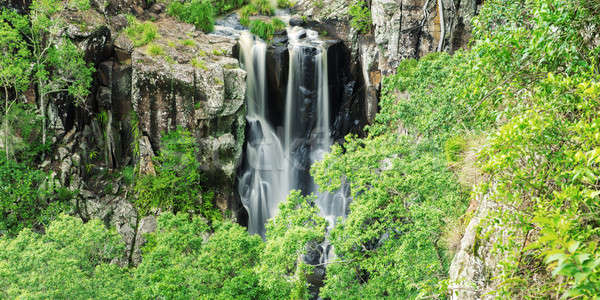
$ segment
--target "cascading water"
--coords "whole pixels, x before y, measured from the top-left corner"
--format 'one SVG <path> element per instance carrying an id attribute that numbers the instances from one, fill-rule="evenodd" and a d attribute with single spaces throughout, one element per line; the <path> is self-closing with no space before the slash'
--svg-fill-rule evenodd
<path id="1" fill-rule="evenodd" d="M 266 51 L 266 44 L 261 41 L 255 41 L 252 35 L 245 33 L 240 37 L 241 60 L 247 72 L 247 119 L 249 130 L 247 134 L 246 157 L 247 162 L 239 183 L 239 191 L 242 202 L 249 214 L 248 228 L 251 233 L 265 235 L 265 221 L 274 216 L 276 212 L 278 203 L 284 198 L 288 192 L 286 162 L 280 140 L 267 119 L 267 100 L 265 63 Z"/>
<path id="2" fill-rule="evenodd" d="M 248 34 L 242 35 L 240 42 L 241 57 L 248 75 L 247 80 L 248 126 L 246 153 L 246 163 L 239 182 L 239 191 L 241 199 L 249 214 L 249 232 L 264 235 L 265 222 L 277 214 L 277 205 L 294 189 L 300 190 L 305 194 L 315 193 L 322 216 L 328 220 L 331 228 L 337 217 L 345 216 L 348 203 L 348 199 L 341 193 L 318 193 L 318 188 L 310 175 L 310 166 L 315 162 L 321 160 L 332 144 L 331 131 L 331 117 L 329 93 L 327 42 L 320 40 L 317 32 L 298 27 L 288 28 L 289 69 L 285 107 L 285 113 L 281 135 L 277 135 L 268 118 L 268 102 L 266 88 L 265 60 L 266 46 L 264 42 L 255 40 Z M 326 259 L 330 250 L 326 250 L 322 259 Z"/>

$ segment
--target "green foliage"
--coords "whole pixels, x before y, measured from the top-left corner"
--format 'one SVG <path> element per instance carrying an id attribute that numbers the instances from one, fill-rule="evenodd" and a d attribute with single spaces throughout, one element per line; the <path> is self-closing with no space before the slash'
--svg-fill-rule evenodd
<path id="1" fill-rule="evenodd" d="M 122 268 L 110 262 L 120 259 L 125 247 L 119 235 L 114 230 L 107 230 L 100 220 L 94 219 L 84 224 L 77 218 L 62 215 L 52 222 L 43 236 L 25 229 L 15 238 L 0 238 L 0 246 L 3 250 L 0 254 L 0 286 L 4 287 L 0 292 L 2 298 L 100 299 L 265 299 L 258 285 L 258 278 L 254 272 L 263 248 L 263 243 L 259 236 L 251 236 L 239 225 L 227 222 L 214 225 L 215 231 L 208 237 L 209 225 L 199 216 L 192 217 L 184 213 L 176 215 L 165 213 L 159 217 L 157 231 L 146 236 L 148 241 L 143 248 L 143 259 L 140 265 L 130 269 Z"/>
<path id="2" fill-rule="evenodd" d="M 72 9 L 75 9 L 83 11 L 88 10 L 91 8 L 90 0 L 69 0 L 68 3 L 68 7 Z"/>
<path id="3" fill-rule="evenodd" d="M 148 54 L 152 56 L 164 56 L 165 54 L 165 52 L 161 45 L 160 45 L 152 43 L 150 44 L 148 44 L 147 49 Z"/>
<path id="4" fill-rule="evenodd" d="M 220 15 L 241 7 L 248 3 L 248 0 L 211 0 L 212 5 L 216 8 L 218 14 Z"/>
<path id="5" fill-rule="evenodd" d="M 214 27 L 214 19 L 217 12 L 209 0 L 195 0 L 191 2 L 182 3 L 178 1 L 174 1 L 169 4 L 167 11 L 167 13 L 171 16 L 177 17 L 180 21 L 193 24 L 198 28 L 205 32 L 211 32 Z"/>
<path id="6" fill-rule="evenodd" d="M 30 228 L 43 229 L 58 213 L 68 210 L 73 193 L 63 188 L 58 188 L 49 179 L 44 172 L 30 168 L 24 164 L 11 160 L 7 160 L 2 157 L 0 160 L 0 180 L 3 184 L 0 190 L 0 233 L 12 235 L 24 228 Z"/>
<path id="7" fill-rule="evenodd" d="M 299 191 L 292 191 L 285 202 L 280 203 L 278 215 L 269 221 L 266 227 L 266 243 L 265 248 L 261 255 L 261 262 L 257 268 L 257 272 L 260 279 L 260 285 L 264 290 L 266 299 L 308 299 L 308 285 L 305 278 L 312 272 L 312 267 L 304 263 L 303 256 L 309 251 L 314 251 L 325 238 L 327 223 L 323 218 L 318 215 L 319 212 L 313 197 L 303 197 Z"/>
<path id="8" fill-rule="evenodd" d="M 143 46 L 153 41 L 159 37 L 158 32 L 156 25 L 151 22 L 141 22 L 136 19 L 132 16 L 128 16 L 128 21 L 129 25 L 125 30 L 125 32 L 132 41 L 135 47 Z M 177 1 L 173 3 L 178 3 Z"/>
<path id="9" fill-rule="evenodd" d="M 362 0 L 360 0 L 353 3 L 349 8 L 348 12 L 351 18 L 350 23 L 351 27 L 358 31 L 359 33 L 366 34 L 370 32 L 372 25 L 371 12 L 367 3 Z"/>
<path id="10" fill-rule="evenodd" d="M 445 163 L 436 152 L 427 151 L 407 137 L 399 137 L 390 129 L 383 134 L 362 138 L 348 137 L 343 147 L 335 146 L 322 162 L 316 163 L 311 171 L 318 184 L 330 191 L 338 189 L 345 183 L 350 185 L 352 200 L 349 216 L 332 230 L 330 239 L 341 262 L 328 266 L 326 285 L 321 291 L 322 296 L 338 299 L 353 298 L 381 298 L 386 296 L 401 299 L 415 298 L 420 292 L 436 290 L 438 284 L 446 275 L 451 257 L 441 239 L 449 220 L 457 219 L 464 211 L 466 198 L 451 173 L 447 171 Z"/>
<path id="11" fill-rule="evenodd" d="M 263 39 L 264 40 L 268 41 L 272 39 L 274 34 L 285 29 L 287 25 L 284 22 L 277 18 L 272 18 L 271 22 L 267 22 L 260 20 L 254 20 L 250 22 L 249 28 L 251 33 Z"/>
<path id="12" fill-rule="evenodd" d="M 201 186 L 204 180 L 200 170 L 200 165 L 196 157 L 196 141 L 189 131 L 179 128 L 162 136 L 160 154 L 154 159 L 156 171 L 156 176 L 149 174 L 141 176 L 137 180 L 135 188 L 137 193 L 136 206 L 142 215 L 146 215 L 153 209 L 171 210 L 176 213 L 180 211 L 201 215 L 212 221 L 220 219 L 222 215 L 212 206 L 213 198 L 213 193 L 204 192 Z"/>
<path id="13" fill-rule="evenodd" d="M 287 26 L 285 22 L 278 18 L 272 18 L 271 21 L 274 31 L 277 32 L 284 30 Z"/>
<path id="14" fill-rule="evenodd" d="M 92 82 L 92 75 L 95 70 L 91 65 L 85 62 L 82 51 L 71 41 L 67 39 L 63 39 L 59 46 L 49 48 L 46 60 L 45 68 L 52 68 L 53 73 L 49 73 L 50 77 L 38 73 L 44 81 L 49 80 L 49 85 L 42 88 L 43 92 L 49 94 L 66 91 L 70 95 L 75 98 L 75 104 L 80 106 L 84 104 L 86 99 L 89 94 L 89 90 Z"/>
<path id="15" fill-rule="evenodd" d="M 205 61 L 201 59 L 197 58 L 193 58 L 191 61 L 191 65 L 195 67 L 203 70 L 207 70 L 207 67 Z"/>
<path id="16" fill-rule="evenodd" d="M 466 147 L 466 141 L 464 137 L 460 136 L 454 136 L 454 137 L 447 139 L 444 145 L 444 153 L 447 161 L 451 163 L 457 162 L 460 160 L 460 156 L 464 151 Z"/>
<path id="17" fill-rule="evenodd" d="M 19 31 L 11 25 L 13 18 L 22 18 L 12 14 L 6 10 L 2 10 L 2 14 L 0 17 L 0 48 L 3 54 L 0 58 L 0 83 L 5 87 L 14 89 L 18 92 L 22 92 L 29 86 L 30 64 L 30 52 L 24 39 Z"/>
<path id="18" fill-rule="evenodd" d="M 600 25 L 597 15 L 599 7 L 594 1 L 525 0 L 521 1 L 493 0 L 486 2 L 475 22 L 474 40 L 471 51 L 456 53 L 453 57 L 443 54 L 431 55 L 420 60 L 403 62 L 395 75 L 384 79 L 384 96 L 381 101 L 382 111 L 377 117 L 379 123 L 370 128 L 371 133 L 385 134 L 391 126 L 404 126 L 412 133 L 426 138 L 422 144 L 432 151 L 444 151 L 449 161 L 453 161 L 464 143 L 451 137 L 457 132 L 482 131 L 488 132 L 490 139 L 479 155 L 480 167 L 493 184 L 485 182 L 475 190 L 487 193 L 492 200 L 503 204 L 510 209 L 495 212 L 482 224 L 502 224 L 503 238 L 495 242 L 493 251 L 500 259 L 500 272 L 494 279 L 498 287 L 494 294 L 503 298 L 522 298 L 593 297 L 598 294 L 599 259 L 598 242 L 598 204 L 595 183 L 599 174 L 596 162 L 597 135 L 596 118 L 597 104 L 591 100 L 598 97 L 598 49 L 585 33 L 587 27 Z"/>
<path id="19" fill-rule="evenodd" d="M 14 159 L 27 165 L 34 165 L 38 163 L 42 155 L 49 152 L 51 146 L 42 144 L 42 136 L 41 127 L 42 119 L 33 105 L 21 103 L 16 103 L 10 110 L 9 114 L 6 116 L 9 126 L 9 131 L 15 138 L 12 148 Z"/>
<path id="20" fill-rule="evenodd" d="M 257 10 L 259 14 L 267 16 L 271 16 L 273 15 L 275 11 L 273 6 L 270 0 L 252 0 L 251 3 Z"/>
<path id="21" fill-rule="evenodd" d="M 168 213 L 159 216 L 157 231 L 147 236 L 148 242 L 143 249 L 143 261 L 134 271 L 135 288 L 132 299 L 154 299 L 158 298 L 173 299 L 260 299 L 261 293 L 257 286 L 257 277 L 252 270 L 258 261 L 264 245 L 259 236 L 251 236 L 239 225 L 227 222 L 214 224 L 215 232 L 207 239 L 209 227 L 205 220 L 197 216 L 191 217 L 184 213 L 173 215 Z"/>
<path id="22" fill-rule="evenodd" d="M 277 0 L 277 7 L 282 9 L 294 7 L 294 3 L 289 0 Z"/>
<path id="23" fill-rule="evenodd" d="M 189 47 L 195 47 L 196 45 L 195 41 L 192 39 L 187 39 L 182 42 L 183 47 L 184 46 Z"/>
<path id="24" fill-rule="evenodd" d="M 248 27 L 250 23 L 250 16 L 255 16 L 259 14 L 258 9 L 252 4 L 248 4 L 241 9 L 239 13 L 240 17 L 240 23 L 244 26 Z"/>
<path id="25" fill-rule="evenodd" d="M 107 231 L 100 220 L 92 220 L 84 224 L 77 218 L 61 215 L 47 229 L 44 235 L 37 234 L 28 229 L 23 230 L 18 236 L 12 239 L 0 238 L 0 245 L 2 249 L 0 256 L 0 284 L 3 288 L 0 292 L 0 297 L 10 299 L 20 298 L 51 299 L 69 298 L 74 299 L 90 299 L 94 298 L 121 299 L 125 296 L 130 287 L 126 287 L 124 283 L 127 278 L 124 271 L 114 265 L 108 265 L 112 260 L 118 258 L 124 249 L 120 236 L 113 230 Z M 108 277 L 112 280 L 102 280 Z"/>

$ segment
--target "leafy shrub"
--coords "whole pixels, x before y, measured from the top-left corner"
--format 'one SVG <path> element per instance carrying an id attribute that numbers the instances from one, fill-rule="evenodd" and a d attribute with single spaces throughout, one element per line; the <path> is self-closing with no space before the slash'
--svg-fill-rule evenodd
<path id="1" fill-rule="evenodd" d="M 192 39 L 187 39 L 182 42 L 183 47 L 184 46 L 189 47 L 195 47 L 196 45 L 195 41 Z"/>
<path id="2" fill-rule="evenodd" d="M 4 238 L 0 239 L 0 274 L 0 284 L 3 288 L 0 292 L 0 298 L 12 299 L 19 298 L 25 295 L 48 299 L 72 298 L 81 299 L 123 299 L 127 297 L 129 277 L 126 270 L 109 263 L 119 258 L 125 247 L 119 234 L 114 230 L 107 230 L 102 222 L 96 219 L 83 223 L 79 218 L 61 215 L 48 226 L 44 235 L 35 233 L 28 229 L 23 230 L 14 238 L 10 239 Z"/>
<path id="3" fill-rule="evenodd" d="M 151 42 L 159 37 L 158 32 L 156 25 L 150 22 L 140 22 L 132 16 L 128 16 L 128 22 L 129 24 L 125 31 L 127 35 L 132 41 L 135 47 L 143 46 Z"/>
<path id="4" fill-rule="evenodd" d="M 252 4 L 248 4 L 241 9 L 239 13 L 240 15 L 240 23 L 244 26 L 248 27 L 250 23 L 250 16 L 255 16 L 259 13 L 257 7 Z"/>
<path id="5" fill-rule="evenodd" d="M 135 189 L 138 194 L 136 201 L 136 206 L 142 215 L 149 213 L 151 209 L 159 208 L 165 210 L 170 210 L 176 213 L 181 211 L 201 215 L 212 221 L 220 218 L 220 213 L 213 206 L 213 193 L 203 192 L 202 185 L 204 178 L 200 171 L 200 165 L 196 157 L 196 141 L 189 131 L 180 128 L 164 135 L 162 140 L 160 153 L 155 159 L 156 176 L 148 174 L 139 177 L 136 183 Z"/>
<path id="6" fill-rule="evenodd" d="M 284 30 L 287 26 L 281 19 L 277 18 L 272 18 L 271 22 L 273 27 L 274 31 L 277 32 Z"/>
<path id="7" fill-rule="evenodd" d="M 291 191 L 287 199 L 279 204 L 279 214 L 266 223 L 266 244 L 261 256 L 260 264 L 257 268 L 260 284 L 265 294 L 267 299 L 308 299 L 307 278 L 313 272 L 313 267 L 306 264 L 299 258 L 313 251 L 318 251 L 319 246 L 325 239 L 327 223 L 320 215 L 313 196 L 303 197 L 299 191 Z"/>
<path id="8" fill-rule="evenodd" d="M 422 292 L 434 293 L 439 282 L 443 281 L 452 257 L 442 239 L 448 222 L 458 219 L 466 207 L 466 196 L 438 153 L 421 147 L 408 137 L 399 137 L 391 127 L 377 135 L 370 134 L 367 138 L 348 137 L 344 146 L 334 146 L 324 160 L 315 164 L 311 170 L 316 182 L 327 191 L 334 191 L 348 183 L 351 193 L 350 213 L 343 222 L 338 223 L 330 234 L 330 240 L 335 249 L 339 262 L 328 266 L 326 284 L 321 290 L 321 297 L 336 299 L 359 298 L 371 298 L 414 299 Z M 395 107 L 383 106 L 383 113 Z"/>
<path id="9" fill-rule="evenodd" d="M 207 70 L 207 67 L 205 61 L 201 59 L 197 58 L 193 58 L 191 61 L 191 65 L 195 67 L 203 70 Z M 199 104 L 198 102 L 197 104 Z"/>
<path id="10" fill-rule="evenodd" d="M 256 7 L 257 11 L 262 15 L 270 16 L 274 14 L 275 11 L 270 0 L 252 0 L 251 4 L 255 7 Z"/>
<path id="11" fill-rule="evenodd" d="M 370 33 L 372 25 L 371 12 L 366 2 L 362 0 L 357 1 L 349 7 L 349 14 L 351 18 L 350 24 L 352 28 L 363 34 Z"/>
<path id="12" fill-rule="evenodd" d="M 48 224 L 48 221 L 53 218 L 53 214 L 68 208 L 68 203 L 71 198 L 71 194 L 66 193 L 61 189 L 59 194 L 56 188 L 47 182 L 48 178 L 44 172 L 30 168 L 23 164 L 11 160 L 7 161 L 3 156 L 0 160 L 0 181 L 3 185 L 0 189 L 0 233 L 8 234 L 12 235 L 24 228 L 30 228 L 35 227 L 39 229 Z"/>
<path id="13" fill-rule="evenodd" d="M 72 9 L 77 9 L 83 11 L 87 10 L 91 8 L 90 0 L 69 0 L 68 3 L 68 7 Z"/>
<path id="14" fill-rule="evenodd" d="M 293 3 L 289 0 L 277 0 L 277 7 L 282 9 L 289 8 L 293 7 Z"/>
<path id="15" fill-rule="evenodd" d="M 183 22 L 193 24 L 198 28 L 205 32 L 211 32 L 214 27 L 215 9 L 209 0 L 195 0 L 184 4 L 178 1 L 174 1 L 169 4 L 167 11 L 168 14 L 177 18 Z"/>
<path id="16" fill-rule="evenodd" d="M 212 5 L 216 8 L 218 14 L 223 14 L 232 10 L 239 8 L 248 3 L 248 0 L 211 0 Z"/>
<path id="17" fill-rule="evenodd" d="M 26 165 L 34 165 L 38 163 L 42 154 L 50 152 L 50 144 L 43 145 L 42 140 L 42 118 L 37 112 L 35 106 L 23 103 L 16 103 L 11 109 L 7 117 L 9 124 L 9 131 L 12 128 L 11 134 L 17 137 L 13 146 L 14 154 L 14 158 L 18 161 Z M 48 135 L 52 137 L 52 131 Z"/>
<path id="18" fill-rule="evenodd" d="M 270 23 L 265 22 L 261 20 L 253 20 L 250 24 L 250 32 L 255 35 L 258 36 L 264 40 L 271 40 L 275 32 L 274 26 Z"/>

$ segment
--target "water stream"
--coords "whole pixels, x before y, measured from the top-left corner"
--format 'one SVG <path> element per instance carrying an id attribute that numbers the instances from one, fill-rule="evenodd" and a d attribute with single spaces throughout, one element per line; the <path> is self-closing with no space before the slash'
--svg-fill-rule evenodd
<path id="1" fill-rule="evenodd" d="M 246 163 L 240 176 L 238 189 L 243 204 L 248 211 L 249 217 L 248 228 L 249 232 L 265 236 L 265 222 L 277 214 L 277 207 L 280 202 L 285 200 L 290 191 L 296 189 L 306 194 L 315 194 L 322 216 L 329 221 L 330 229 L 334 224 L 336 218 L 345 216 L 349 200 L 341 193 L 320 193 L 310 174 L 310 167 L 313 163 L 322 159 L 332 146 L 331 119 L 331 102 L 329 96 L 328 43 L 320 39 L 317 32 L 297 27 L 289 27 L 288 32 L 289 70 L 285 103 L 285 114 L 282 128 L 275 128 L 269 118 L 269 103 L 266 80 L 266 66 L 267 44 L 248 33 L 243 33 L 240 38 L 240 58 L 247 73 L 247 116 L 248 126 L 246 152 Z M 326 260 L 332 250 L 327 249 L 321 259 Z"/>

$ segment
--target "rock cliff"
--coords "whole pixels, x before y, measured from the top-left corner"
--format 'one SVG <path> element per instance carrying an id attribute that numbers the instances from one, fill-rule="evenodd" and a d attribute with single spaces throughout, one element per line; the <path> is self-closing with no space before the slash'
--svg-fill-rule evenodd
<path id="1" fill-rule="evenodd" d="M 349 7 L 356 1 L 346 0 L 323 1 L 299 0 L 295 8 L 297 13 L 312 26 L 319 28 L 345 41 L 352 52 L 355 66 L 362 75 L 365 86 L 366 105 L 365 110 L 369 120 L 373 119 L 377 111 L 377 103 L 382 77 L 395 71 L 400 61 L 409 58 L 418 58 L 428 53 L 439 51 L 452 52 L 466 45 L 470 37 L 471 28 L 470 20 L 476 13 L 482 2 L 481 0 L 369 0 L 373 27 L 369 34 L 359 34 L 349 26 L 350 17 L 348 13 Z"/>
<path id="2" fill-rule="evenodd" d="M 215 192 L 215 203 L 222 211 L 230 211 L 235 219 L 244 211 L 234 190 L 237 168 L 241 162 L 245 123 L 245 73 L 231 53 L 237 41 L 231 38 L 201 33 L 191 25 L 178 22 L 161 13 L 164 7 L 153 7 L 140 11 L 139 18 L 154 17 L 154 26 L 158 29 L 157 38 L 148 44 L 136 48 L 124 30 L 128 23 L 124 14 L 115 15 L 118 10 L 119 1 L 102 6 L 83 11 L 71 11 L 66 14 L 67 27 L 56 38 L 66 37 L 72 40 L 84 51 L 86 60 L 94 65 L 96 70 L 90 96 L 83 107 L 73 107 L 63 95 L 54 100 L 49 110 L 50 125 L 56 132 L 57 154 L 43 163 L 41 167 L 53 172 L 57 183 L 79 192 L 75 210 L 84 220 L 94 217 L 102 218 L 107 224 L 114 224 L 127 243 L 130 250 L 124 259 L 135 263 L 141 260 L 139 246 L 143 241 L 143 233 L 154 231 L 155 217 L 139 219 L 129 200 L 131 194 L 119 170 L 139 159 L 142 172 L 150 173 L 154 172 L 151 157 L 160 151 L 161 135 L 180 126 L 188 129 L 196 139 L 201 164 L 208 180 L 206 188 Z"/>

